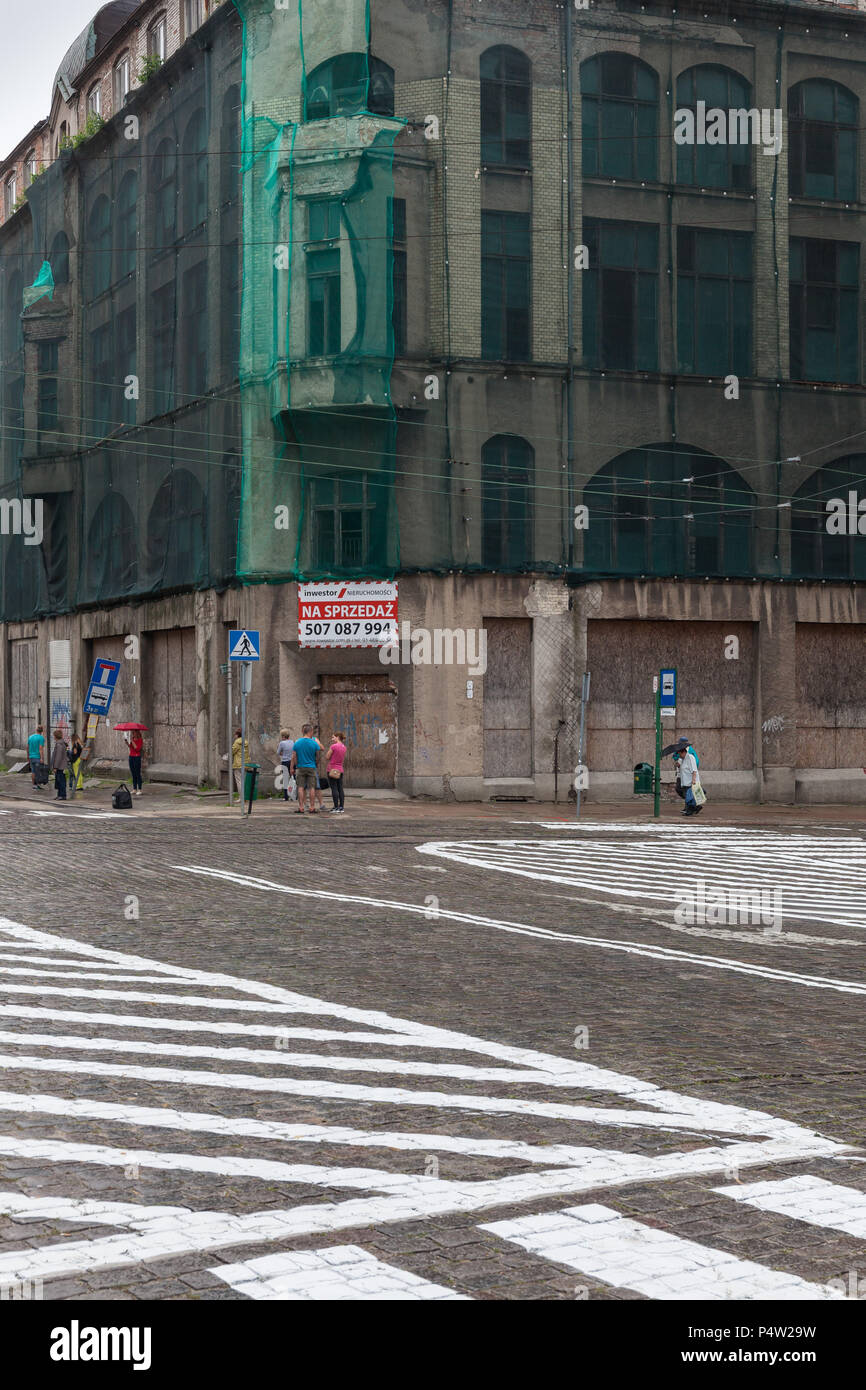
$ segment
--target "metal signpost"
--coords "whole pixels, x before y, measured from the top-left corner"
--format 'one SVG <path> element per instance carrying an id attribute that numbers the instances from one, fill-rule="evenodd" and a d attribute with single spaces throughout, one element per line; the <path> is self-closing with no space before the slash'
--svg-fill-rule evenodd
<path id="1" fill-rule="evenodd" d="M 581 812 L 581 792 L 583 772 L 583 757 L 586 708 L 588 703 L 590 691 L 590 672 L 584 672 L 582 681 L 581 704 L 578 753 L 578 761 L 576 788 L 576 815 L 579 819 Z"/>
<path id="2" fill-rule="evenodd" d="M 246 698 L 251 689 L 252 675 L 252 662 L 260 660 L 260 630 L 229 630 L 229 663 L 237 661 L 241 663 L 240 677 L 241 701 L 241 812 L 244 815 L 246 777 Z M 230 760 L 229 776 L 230 784 L 233 777 L 233 767 Z"/>
<path id="3" fill-rule="evenodd" d="M 654 818 L 660 818 L 661 754 L 661 720 L 665 717 L 672 718 L 676 716 L 677 680 L 677 668 L 667 668 L 660 671 L 658 676 L 654 678 L 656 738 L 654 776 Z"/>
<path id="4" fill-rule="evenodd" d="M 230 661 L 220 666 L 220 674 L 227 676 L 227 729 L 228 803 L 229 807 L 233 807 L 233 785 L 232 746 L 233 741 L 232 728 L 233 723 L 232 714 L 232 678 L 231 674 L 232 666 Z"/>

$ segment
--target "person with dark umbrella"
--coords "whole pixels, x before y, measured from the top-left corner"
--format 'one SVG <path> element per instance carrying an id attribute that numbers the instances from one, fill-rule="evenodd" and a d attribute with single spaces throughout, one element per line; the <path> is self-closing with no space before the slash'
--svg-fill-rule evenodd
<path id="1" fill-rule="evenodd" d="M 697 756 L 687 737 L 681 737 L 671 749 L 677 771 L 678 793 L 685 801 L 685 807 L 681 814 L 685 816 L 691 816 L 699 814 L 703 807 L 696 803 L 693 787 L 699 781 Z"/>

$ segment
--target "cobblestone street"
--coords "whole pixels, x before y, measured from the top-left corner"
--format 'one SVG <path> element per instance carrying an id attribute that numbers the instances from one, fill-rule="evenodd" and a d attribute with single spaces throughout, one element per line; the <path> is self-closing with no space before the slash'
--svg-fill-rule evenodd
<path id="1" fill-rule="evenodd" d="M 216 803 L 159 793 L 128 813 L 111 814 L 104 792 L 60 809 L 25 792 L 0 804 L 4 872 L 0 886 L 0 1165 L 0 1282 L 40 1281 L 45 1299 L 842 1299 L 860 1274 L 866 1225 L 862 1042 L 866 857 L 863 823 L 849 811 L 751 808 L 683 826 L 669 805 L 655 824 L 636 806 L 589 813 L 579 824 L 565 808 L 356 802 L 344 818 L 297 818 L 284 804 L 260 803 L 248 819 Z M 762 891 L 777 915 L 740 922 L 682 911 L 699 884 Z"/>

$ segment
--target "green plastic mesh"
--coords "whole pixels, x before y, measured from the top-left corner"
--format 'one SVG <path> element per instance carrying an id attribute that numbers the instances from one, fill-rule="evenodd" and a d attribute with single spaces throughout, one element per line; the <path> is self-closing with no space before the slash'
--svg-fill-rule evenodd
<path id="1" fill-rule="evenodd" d="M 404 122 L 370 110 L 376 102 L 370 56 L 369 6 L 300 5 L 289 13 L 237 0 L 244 19 L 244 141 L 243 176 L 244 279 L 241 352 L 241 394 L 245 424 L 238 571 L 248 581 L 334 575 L 384 577 L 394 574 L 401 560 L 395 490 L 397 419 L 390 392 L 395 343 L 392 323 L 394 144 Z M 278 116 L 258 114 L 274 108 L 274 91 L 289 93 Z"/>
<path id="2" fill-rule="evenodd" d="M 231 0 L 160 69 L 134 88 L 119 114 L 58 157 L 26 190 L 27 206 L 0 236 L 0 503 L 44 499 L 44 544 L 7 536 L 0 576 L 0 616 L 12 620 L 178 590 L 323 577 L 390 578 L 398 572 L 545 572 L 582 580 L 621 575 L 866 579 L 866 556 L 854 527 L 828 533 L 826 502 L 863 493 L 866 465 L 852 422 L 851 360 L 857 351 L 857 246 L 839 239 L 835 267 L 840 334 L 809 334 L 812 241 L 794 236 L 778 275 L 790 281 L 791 354 L 782 306 L 760 343 L 762 379 L 755 380 L 759 328 L 751 317 L 757 236 L 743 229 L 677 227 L 673 203 L 593 201 L 610 215 L 590 217 L 579 177 L 652 186 L 662 177 L 661 132 L 682 105 L 751 102 L 754 92 L 705 50 L 703 63 L 668 81 L 684 19 L 647 27 L 639 58 L 607 55 L 592 15 L 560 7 L 561 34 L 541 39 L 541 3 L 530 2 L 509 42 L 472 2 L 405 8 L 405 33 L 392 34 L 395 10 L 364 0 Z M 705 145 L 677 147 L 667 171 L 678 184 L 744 193 L 755 179 L 761 214 L 774 224 L 783 194 L 776 160 Z M 683 420 L 710 379 L 717 398 L 728 368 L 744 378 L 739 418 L 754 409 L 755 443 L 725 458 L 684 441 Z M 785 409 L 808 382 L 841 454 L 816 472 L 814 448 L 798 461 Z M 795 153 L 815 94 L 791 93 L 789 178 L 803 177 L 805 197 L 832 197 Z M 626 423 L 637 373 L 657 404 L 650 438 L 632 445 Z M 520 213 L 522 180 L 491 200 L 485 178 L 499 163 L 518 170 L 532 162 L 532 214 Z M 634 296 L 633 353 L 621 360 L 608 301 L 618 290 Z M 561 79 L 571 24 L 573 238 L 568 239 L 568 125 Z M 483 87 L 523 89 L 525 105 L 498 127 Z M 571 361 L 563 339 L 572 241 L 588 248 L 588 265 L 572 273 Z M 782 91 L 788 33 L 768 27 L 764 51 Z M 410 294 L 424 304 L 408 348 L 396 330 Z M 442 124 L 435 140 L 424 138 L 428 111 Z M 836 119 L 851 124 L 850 102 L 836 98 Z M 78 339 L 69 342 L 71 306 L 79 305 Z M 519 305 L 530 276 L 534 318 Z M 539 299 L 558 323 L 547 337 Z M 526 419 L 508 412 L 513 398 L 526 401 Z M 658 322 L 668 323 L 676 344 L 662 342 Z"/>

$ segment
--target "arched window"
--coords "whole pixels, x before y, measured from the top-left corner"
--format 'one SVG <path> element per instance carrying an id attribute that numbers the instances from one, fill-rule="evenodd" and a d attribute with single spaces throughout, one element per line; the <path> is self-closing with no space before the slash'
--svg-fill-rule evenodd
<path id="1" fill-rule="evenodd" d="M 498 46 L 487 50 L 480 58 L 481 157 L 484 164 L 516 168 L 528 168 L 531 163 L 530 139 L 531 119 L 531 63 L 524 53 L 507 46 Z"/>
<path id="2" fill-rule="evenodd" d="M 137 233 L 138 225 L 137 207 L 138 189 L 138 176 L 134 170 L 128 170 L 121 180 L 117 197 L 117 277 L 121 278 L 133 272 L 136 267 Z"/>
<path id="3" fill-rule="evenodd" d="M 791 510 L 791 574 L 799 577 L 838 579 L 866 579 L 866 550 L 863 543 L 866 532 L 866 517 L 858 513 L 852 514 L 850 493 L 854 494 L 855 504 L 866 495 L 866 454 L 857 454 L 838 459 L 815 472 L 793 495 Z M 862 522 L 864 535 L 859 529 Z"/>
<path id="4" fill-rule="evenodd" d="M 111 210 L 109 200 L 106 195 L 100 195 L 94 202 L 90 210 L 87 223 L 87 243 L 85 248 L 87 273 L 88 296 L 91 300 L 109 288 L 111 281 Z"/>
<path id="5" fill-rule="evenodd" d="M 61 151 L 68 147 L 69 141 L 69 132 L 68 123 L 64 121 L 60 124 L 57 142 L 55 148 L 55 158 L 59 157 Z"/>
<path id="6" fill-rule="evenodd" d="M 24 163 L 24 180 L 25 188 L 29 186 L 37 176 L 38 168 L 38 163 L 35 149 L 31 149 L 26 155 Z"/>
<path id="7" fill-rule="evenodd" d="M 199 584 L 203 580 L 206 570 L 206 510 L 204 493 L 197 479 L 186 469 L 173 470 L 165 479 L 156 494 L 148 522 L 148 571 L 152 580 L 165 589 Z"/>
<path id="8" fill-rule="evenodd" d="M 845 201 L 857 199 L 857 182 L 859 102 L 854 94 L 838 83 L 817 79 L 800 82 L 791 88 L 788 95 L 789 141 L 789 193 L 794 196 Z"/>
<path id="9" fill-rule="evenodd" d="M 704 575 L 723 576 L 752 574 L 753 493 L 747 483 L 724 460 L 685 446 L 659 445 L 625 452 L 600 469 L 584 488 L 583 503 L 589 507 L 590 525 L 586 533 L 584 568 L 602 574 Z"/>
<path id="10" fill-rule="evenodd" d="M 482 449 L 482 563 L 485 569 L 522 569 L 532 564 L 533 550 L 533 495 L 534 451 L 526 439 L 511 435 L 499 435 L 487 440 Z"/>
<path id="11" fill-rule="evenodd" d="M 207 130 L 204 110 L 198 109 L 189 120 L 184 134 L 182 170 L 183 184 L 183 229 L 186 234 L 204 222 L 207 212 Z"/>
<path id="12" fill-rule="evenodd" d="M 18 193 L 18 184 L 17 173 L 13 172 L 6 180 L 4 192 L 4 217 L 7 219 L 13 215 L 16 209 Z"/>
<path id="13" fill-rule="evenodd" d="M 113 78 L 113 108 L 115 113 L 119 111 L 129 94 L 131 83 L 131 72 L 130 57 L 127 52 L 118 61 L 114 69 Z"/>
<path id="14" fill-rule="evenodd" d="M 305 78 L 305 120 L 310 121 L 341 116 L 350 116 L 365 111 L 385 116 L 394 116 L 394 72 L 386 63 L 363 52 L 354 52 L 339 55 L 321 64 Z"/>
<path id="15" fill-rule="evenodd" d="M 109 490 L 97 508 L 88 530 L 87 557 L 88 591 L 96 597 L 112 597 L 131 592 L 137 583 L 138 571 L 137 538 L 134 514 L 129 505 L 120 493 Z"/>
<path id="16" fill-rule="evenodd" d="M 760 139 L 760 131 L 753 126 L 760 118 L 757 112 L 750 120 L 751 86 L 745 79 L 730 69 L 712 65 L 700 65 L 683 72 L 677 80 L 677 111 L 691 111 L 697 124 L 697 102 L 706 103 L 707 130 L 694 133 L 706 134 L 706 143 L 699 143 L 696 138 L 686 143 L 677 143 L 677 182 L 684 185 L 740 191 L 750 190 L 753 180 L 752 139 Z M 738 121 L 736 131 L 729 129 L 729 114 L 732 110 L 744 113 L 742 121 Z M 723 115 L 724 130 L 712 119 L 713 111 Z"/>
<path id="17" fill-rule="evenodd" d="M 368 109 L 371 113 L 387 116 L 394 116 L 394 71 L 389 65 L 374 57 L 370 57 Z"/>
<path id="18" fill-rule="evenodd" d="M 166 55 L 166 15 L 164 11 L 153 20 L 147 32 L 146 43 L 147 57 L 159 60 L 160 63 L 165 61 Z"/>
<path id="19" fill-rule="evenodd" d="M 158 146 L 153 159 L 151 173 L 151 189 L 153 200 L 155 246 L 160 249 L 169 247 L 175 240 L 177 235 L 176 216 L 176 151 L 169 139 L 163 139 Z"/>
<path id="20" fill-rule="evenodd" d="M 587 177 L 608 177 L 638 180 L 655 180 L 658 176 L 658 77 L 654 70 L 628 54 L 611 52 L 590 59 L 581 66 L 583 175 Z"/>
<path id="21" fill-rule="evenodd" d="M 23 329 L 21 316 L 23 311 L 23 280 L 21 274 L 16 272 L 9 278 L 6 288 L 4 311 L 3 338 L 3 357 L 8 359 L 20 350 L 23 345 Z"/>
<path id="22" fill-rule="evenodd" d="M 70 277 L 69 242 L 65 232 L 59 231 L 52 241 L 49 258 L 55 283 L 55 285 L 68 284 Z"/>

